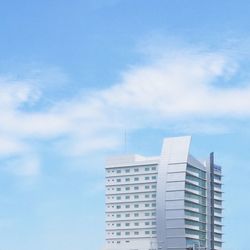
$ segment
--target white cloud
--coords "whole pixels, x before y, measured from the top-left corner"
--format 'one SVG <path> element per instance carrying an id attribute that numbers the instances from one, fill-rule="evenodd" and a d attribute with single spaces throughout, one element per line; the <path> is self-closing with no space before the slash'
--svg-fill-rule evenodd
<path id="1" fill-rule="evenodd" d="M 33 177 L 38 175 L 40 171 L 40 162 L 38 157 L 34 155 L 30 154 L 28 155 L 26 155 L 8 160 L 8 161 L 4 167 L 6 171 L 7 171 L 13 174 L 21 176 L 28 177 L 32 176 Z"/>
<path id="2" fill-rule="evenodd" d="M 28 164 L 28 155 L 33 145 L 29 140 L 53 140 L 54 145 L 65 154 L 77 156 L 93 151 L 118 147 L 120 142 L 120 134 L 123 129 L 136 129 L 156 124 L 163 127 L 170 124 L 181 123 L 187 125 L 174 127 L 184 131 L 191 130 L 197 127 L 197 132 L 206 131 L 212 133 L 226 130 L 226 124 L 220 123 L 220 119 L 238 119 L 250 116 L 250 84 L 223 85 L 234 77 L 236 80 L 240 65 L 229 56 L 219 52 L 184 50 L 175 53 L 172 51 L 168 56 L 166 48 L 165 53 L 146 65 L 135 66 L 123 73 L 121 81 L 105 89 L 81 94 L 77 93 L 77 97 L 67 101 L 60 100 L 56 103 L 52 103 L 39 111 L 27 111 L 23 105 L 41 101 L 43 97 L 42 92 L 33 81 L 17 81 L 4 78 L 0 78 L 0 135 L 0 154 L 13 153 L 19 153 L 21 158 L 24 157 L 28 168 L 21 168 L 21 172 L 28 175 L 39 173 L 39 163 L 34 161 Z M 217 121 L 216 126 L 212 124 L 211 119 Z M 202 127 L 198 125 L 201 121 Z"/>
<path id="3" fill-rule="evenodd" d="M 8 137 L 4 136 L 0 136 L 0 156 L 7 156 L 15 154 L 19 154 L 25 152 L 26 148 L 26 147 L 22 142 L 12 138 L 10 136 Z"/>

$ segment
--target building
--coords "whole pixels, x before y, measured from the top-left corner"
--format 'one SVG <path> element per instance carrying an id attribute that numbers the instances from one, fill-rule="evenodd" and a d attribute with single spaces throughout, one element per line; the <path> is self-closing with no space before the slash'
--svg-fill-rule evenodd
<path id="1" fill-rule="evenodd" d="M 116 157 L 112 157 L 107 160 L 106 173 L 106 250 L 205 250 L 217 250 L 222 249 L 222 214 L 221 167 L 214 163 L 214 155 L 212 152 L 205 161 L 198 160 L 189 153 L 191 138 L 190 136 L 183 137 L 165 138 L 163 145 L 162 152 L 160 157 L 145 157 L 137 155 Z"/>

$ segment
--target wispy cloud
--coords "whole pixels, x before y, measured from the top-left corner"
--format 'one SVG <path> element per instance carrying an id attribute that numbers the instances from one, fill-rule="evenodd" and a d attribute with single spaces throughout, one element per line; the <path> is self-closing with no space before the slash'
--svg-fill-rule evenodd
<path id="1" fill-rule="evenodd" d="M 250 116 L 250 79 L 245 79 L 244 85 L 230 82 L 232 78 L 237 79 L 241 66 L 234 58 L 223 52 L 189 49 L 185 49 L 168 52 L 167 48 L 163 48 L 164 53 L 153 58 L 151 62 L 144 65 L 137 65 L 122 73 L 120 81 L 105 89 L 79 93 L 70 100 L 58 100 L 38 110 L 28 110 L 26 106 L 32 105 L 41 102 L 44 98 L 42 89 L 32 80 L 19 81 L 8 78 L 0 78 L 0 155 L 12 154 L 27 159 L 28 153 L 36 151 L 30 141 L 38 140 L 48 143 L 52 142 L 64 154 L 79 156 L 94 151 L 118 147 L 120 143 L 120 134 L 122 129 L 137 129 L 154 125 L 163 127 L 170 124 L 187 124 L 182 126 L 174 126 L 181 131 L 193 130 L 212 133 L 224 131 L 228 128 L 222 119 L 242 119 Z M 30 175 L 39 173 L 39 163 L 35 160 L 25 168 L 18 169 L 17 172 Z M 215 127 L 210 120 L 218 121 Z"/>

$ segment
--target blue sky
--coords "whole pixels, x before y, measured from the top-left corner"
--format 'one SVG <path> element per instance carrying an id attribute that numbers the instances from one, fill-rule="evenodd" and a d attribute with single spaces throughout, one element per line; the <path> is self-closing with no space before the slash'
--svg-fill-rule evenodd
<path id="1" fill-rule="evenodd" d="M 217 162 L 223 166 L 225 186 L 224 250 L 245 250 L 248 246 L 249 201 L 247 197 L 250 186 L 250 159 L 249 155 L 250 141 L 250 45 L 250 22 L 249 18 L 250 2 L 242 0 L 200 1 L 196 0 L 154 1 L 131 0 L 33 1 L 2 0 L 0 10 L 0 167 L 0 250 L 101 250 L 104 243 L 104 160 L 108 155 L 124 153 L 124 131 L 127 130 L 127 151 L 148 155 L 159 155 L 163 137 L 189 134 L 193 135 L 192 154 L 204 159 L 211 151 L 215 151 Z"/>

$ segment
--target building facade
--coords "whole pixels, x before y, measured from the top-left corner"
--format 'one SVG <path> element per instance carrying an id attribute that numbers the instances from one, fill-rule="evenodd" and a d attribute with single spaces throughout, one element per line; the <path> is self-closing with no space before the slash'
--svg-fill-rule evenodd
<path id="1" fill-rule="evenodd" d="M 200 161 L 193 157 L 189 152 L 191 140 L 189 136 L 164 139 L 161 156 L 157 157 L 145 157 L 137 155 L 128 156 L 112 157 L 107 160 L 106 173 L 106 242 L 105 250 L 218 250 L 222 249 L 222 182 L 221 167 L 214 163 L 214 156 L 212 152 L 206 160 Z"/>

